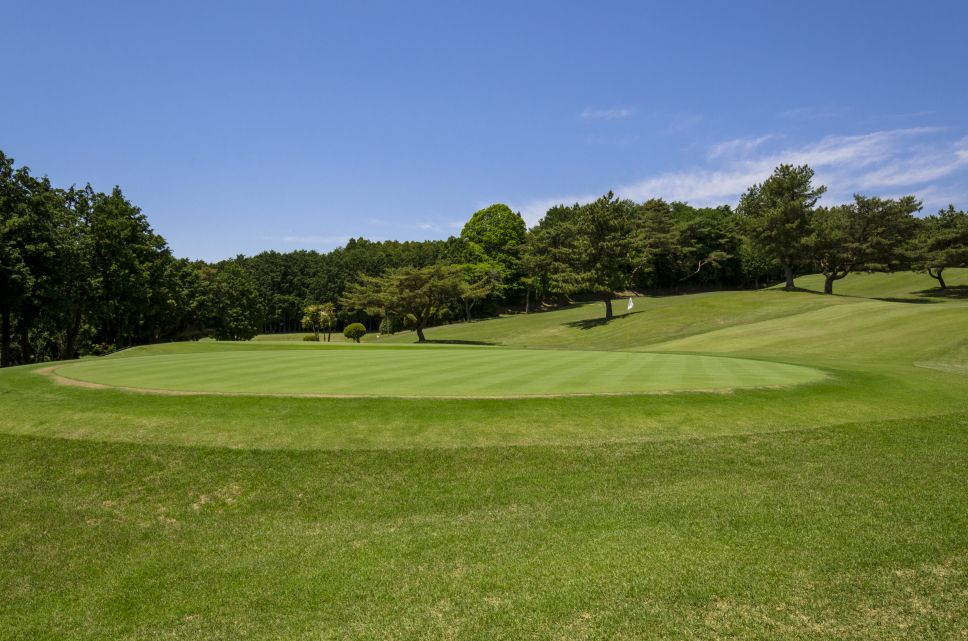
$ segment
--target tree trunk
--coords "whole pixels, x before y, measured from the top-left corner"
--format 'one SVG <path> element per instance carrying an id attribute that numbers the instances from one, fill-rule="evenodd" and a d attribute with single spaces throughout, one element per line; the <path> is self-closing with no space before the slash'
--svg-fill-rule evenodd
<path id="1" fill-rule="evenodd" d="M 525 314 L 528 314 L 530 311 L 530 305 L 531 289 L 529 285 L 526 289 L 526 297 L 525 310 Z"/>
<path id="2" fill-rule="evenodd" d="M 27 364 L 32 363 L 32 359 L 31 348 L 29 340 L 29 330 L 25 323 L 24 326 L 20 328 L 20 340 L 21 362 Z"/>
<path id="3" fill-rule="evenodd" d="M 65 336 L 64 348 L 60 356 L 61 360 L 73 359 L 76 352 L 76 344 L 79 333 L 82 320 L 82 315 L 80 311 L 75 311 L 72 315 L 72 320 L 71 325 L 67 330 Z"/>
<path id="4" fill-rule="evenodd" d="M 471 314 L 471 310 L 473 305 L 474 304 L 466 300 L 464 304 L 465 306 L 465 315 L 467 324 L 472 320 Z"/>
<path id="5" fill-rule="evenodd" d="M 946 284 L 943 278 L 942 273 L 944 269 L 943 267 L 937 269 L 933 274 L 931 268 L 928 268 L 927 272 L 930 276 L 938 281 L 941 289 L 946 289 Z"/>
<path id="6" fill-rule="evenodd" d="M 785 289 L 789 290 L 793 290 L 795 287 L 793 271 L 792 266 L 789 262 L 783 262 L 783 266 L 786 280 Z"/>
<path id="7" fill-rule="evenodd" d="M 832 275 L 825 275 L 824 294 L 833 294 L 833 284 L 835 279 L 835 275 L 831 274 Z"/>
<path id="8" fill-rule="evenodd" d="M 610 293 L 604 297 L 605 308 L 606 312 L 605 317 L 606 321 L 613 319 L 612 297 Z"/>
<path id="9" fill-rule="evenodd" d="M 11 328 L 11 314 L 9 308 L 5 306 L 0 313 L 1 320 L 0 321 L 0 351 L 0 367 L 7 367 L 11 365 L 10 350 Z"/>
<path id="10" fill-rule="evenodd" d="M 422 325 L 418 325 L 416 328 L 416 332 L 418 337 L 418 343 L 422 343 L 426 342 L 425 335 L 424 337 L 423 329 Z"/>

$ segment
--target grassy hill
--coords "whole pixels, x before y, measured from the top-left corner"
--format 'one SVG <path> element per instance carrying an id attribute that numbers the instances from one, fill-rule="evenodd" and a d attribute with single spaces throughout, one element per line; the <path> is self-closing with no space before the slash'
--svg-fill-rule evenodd
<path id="1" fill-rule="evenodd" d="M 207 357 L 229 364 L 210 383 L 233 376 L 232 362 L 262 363 L 266 390 L 292 374 L 278 354 L 359 356 L 372 369 L 383 355 L 447 355 L 449 377 L 472 379 L 481 366 L 463 353 L 575 356 L 577 363 L 655 353 L 736 357 L 819 369 L 826 377 L 796 387 L 645 395 L 502 399 L 286 398 L 246 394 L 177 396 L 61 385 L 35 365 L 0 372 L 0 639 L 583 639 L 861 639 L 962 638 L 968 626 L 968 288 L 968 270 L 954 270 L 945 296 L 918 274 L 857 274 L 837 283 L 835 297 L 814 293 L 823 284 L 816 276 L 797 279 L 802 291 L 722 292 L 636 299 L 635 310 L 603 325 L 601 304 L 432 328 L 430 340 L 473 343 L 482 347 L 413 346 L 410 333 L 379 339 L 380 346 L 267 342 L 160 345 L 131 350 L 90 363 L 125 363 L 122 387 L 147 374 L 136 363 L 168 362 L 166 376 L 204 379 Z M 352 380 L 348 364 L 336 371 Z"/>
<path id="2" fill-rule="evenodd" d="M 731 291 L 681 295 L 635 297 L 633 311 L 627 312 L 624 305 L 616 305 L 616 321 L 609 324 L 600 323 L 604 308 L 601 303 L 582 304 L 551 312 L 505 316 L 498 319 L 448 325 L 427 330 L 427 339 L 434 341 L 460 341 L 534 347 L 540 346 L 597 349 L 621 349 L 647 346 L 666 341 L 698 335 L 730 326 L 749 326 L 762 321 L 787 318 L 827 308 L 875 301 L 932 304 L 947 302 L 968 301 L 968 268 L 947 271 L 948 292 L 935 288 L 936 282 L 925 274 L 906 272 L 890 274 L 853 274 L 837 282 L 834 296 L 822 296 L 823 280 L 819 275 L 798 278 L 799 295 L 792 295 L 777 288 L 755 291 Z M 379 338 L 380 342 L 414 342 L 413 332 Z"/>

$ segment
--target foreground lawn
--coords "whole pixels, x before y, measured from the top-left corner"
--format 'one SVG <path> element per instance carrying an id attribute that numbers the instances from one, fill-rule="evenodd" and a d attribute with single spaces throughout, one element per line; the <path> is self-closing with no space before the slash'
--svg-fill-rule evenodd
<path id="1" fill-rule="evenodd" d="M 497 358 L 481 385 L 516 387 L 542 377 L 591 379 L 585 366 L 668 384 L 670 369 L 638 368 L 630 363 L 747 363 L 768 374 L 777 363 L 823 373 L 823 378 L 788 388 L 638 395 L 543 398 L 291 398 L 257 395 L 174 396 L 61 385 L 35 365 L 0 372 L 0 639 L 966 639 L 968 624 L 968 305 L 957 290 L 938 296 L 918 275 L 852 275 L 834 298 L 801 291 L 726 292 L 640 299 L 635 312 L 604 326 L 599 304 L 432 329 L 431 340 L 500 343 L 506 347 L 323 345 L 290 343 L 159 345 L 56 368 L 114 385 L 226 385 L 225 380 L 261 380 L 260 394 L 312 379 L 320 358 L 334 357 L 334 376 L 352 380 L 352 362 L 391 376 L 381 365 L 452 367 L 430 386 L 442 388 L 487 369 L 474 358 Z"/>
<path id="2" fill-rule="evenodd" d="M 962 639 L 968 624 L 968 432 L 963 414 L 934 419 L 853 425 L 805 431 L 620 446 L 430 449 L 365 452 L 242 451 L 79 442 L 0 436 L 0 508 L 3 512 L 0 637 L 7 639 L 514 639 L 531 638 Z"/>

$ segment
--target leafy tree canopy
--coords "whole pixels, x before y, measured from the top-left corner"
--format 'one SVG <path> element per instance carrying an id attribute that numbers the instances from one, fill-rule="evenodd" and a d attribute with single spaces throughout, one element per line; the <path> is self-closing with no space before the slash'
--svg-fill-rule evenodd
<path id="1" fill-rule="evenodd" d="M 506 204 L 493 204 L 474 213 L 464 226 L 461 232 L 462 239 L 480 248 L 489 261 L 500 265 L 506 270 L 514 270 L 517 266 L 520 248 L 524 244 L 527 232 L 526 226 L 520 214 L 513 212 Z"/>
<path id="2" fill-rule="evenodd" d="M 319 341 L 319 335 L 321 331 L 326 331 L 326 341 L 330 343 L 332 331 L 336 325 L 336 318 L 335 307 L 333 303 L 324 303 L 307 305 L 304 309 L 304 315 L 302 319 L 303 328 L 313 331 L 315 340 Z"/>
<path id="3" fill-rule="evenodd" d="M 808 165 L 796 166 L 783 164 L 776 168 L 773 174 L 761 184 L 752 186 L 741 198 L 738 211 L 746 220 L 746 231 L 751 241 L 765 254 L 779 261 L 784 269 L 787 289 L 794 288 L 793 271 L 796 263 L 805 257 L 807 238 L 810 232 L 810 220 L 812 211 L 821 195 L 827 190 L 825 186 L 815 187 L 812 183 L 814 172 Z"/>
<path id="4" fill-rule="evenodd" d="M 941 288 L 946 289 L 943 273 L 946 268 L 968 266 L 968 213 L 956 210 L 952 204 L 938 213 L 924 218 L 915 242 L 913 267 L 926 272 L 938 281 Z"/>
<path id="5" fill-rule="evenodd" d="M 853 203 L 827 208 L 819 208 L 811 216 L 811 234 L 806 243 L 818 270 L 825 276 L 825 293 L 832 294 L 834 281 L 841 279 L 860 267 L 871 269 L 891 269 L 903 258 L 902 247 L 916 225 L 913 214 L 921 209 L 921 203 L 912 196 L 907 196 L 897 199 L 885 199 L 855 195 Z"/>
<path id="6" fill-rule="evenodd" d="M 464 271 L 461 267 L 436 264 L 426 267 L 404 267 L 391 270 L 381 277 L 362 276 L 359 282 L 350 287 L 341 301 L 343 309 L 365 311 L 373 315 L 394 315 L 400 318 L 411 318 L 420 343 L 426 341 L 423 331 L 431 320 L 439 315 L 460 298 L 464 281 Z"/>

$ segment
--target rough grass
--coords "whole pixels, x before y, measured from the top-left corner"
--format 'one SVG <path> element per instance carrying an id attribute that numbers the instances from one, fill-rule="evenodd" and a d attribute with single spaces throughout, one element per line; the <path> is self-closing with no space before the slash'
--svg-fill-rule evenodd
<path id="1" fill-rule="evenodd" d="M 956 296 L 933 296 L 927 305 L 893 299 L 923 299 L 918 275 L 863 275 L 839 281 L 840 296 L 764 291 L 640 299 L 634 314 L 607 325 L 596 324 L 601 305 L 432 329 L 428 338 L 556 347 L 731 355 L 823 368 L 829 379 L 789 389 L 619 397 L 502 400 L 290 399 L 250 396 L 173 397 L 59 386 L 30 367 L 0 371 L 0 639 L 963 639 L 968 632 L 968 381 L 968 303 Z M 151 351 L 174 353 L 194 347 L 164 346 L 110 357 L 135 362 Z M 278 354 L 280 345 L 246 345 L 247 354 Z M 402 353 L 429 353 L 446 348 L 400 346 Z M 232 354 L 237 346 L 210 344 L 211 354 Z M 312 354 L 318 346 L 290 345 L 293 354 Z"/>

